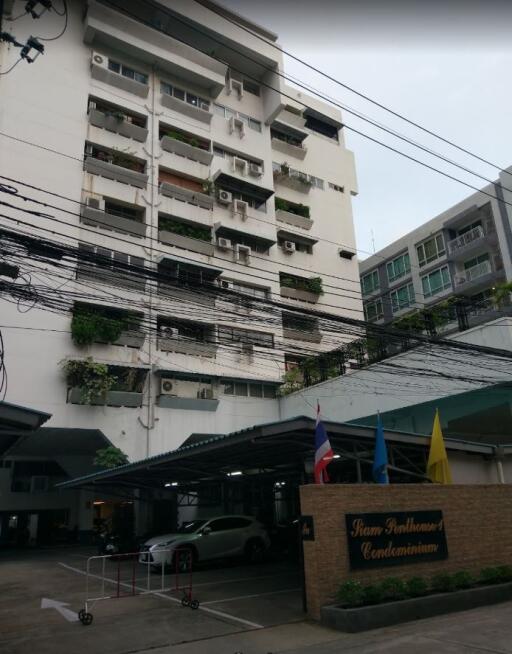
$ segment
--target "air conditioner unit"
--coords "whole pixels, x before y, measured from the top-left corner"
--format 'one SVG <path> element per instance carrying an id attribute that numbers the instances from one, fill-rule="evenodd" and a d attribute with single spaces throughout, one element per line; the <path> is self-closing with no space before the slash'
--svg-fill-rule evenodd
<path id="1" fill-rule="evenodd" d="M 165 326 L 161 326 L 159 330 L 159 334 L 161 338 L 176 338 L 179 334 L 179 332 L 177 328 Z"/>
<path id="2" fill-rule="evenodd" d="M 232 134 L 237 130 L 241 139 L 245 135 L 245 126 L 242 120 L 233 116 L 228 119 L 228 129 L 230 134 Z"/>
<path id="3" fill-rule="evenodd" d="M 235 250 L 235 260 L 246 264 L 250 264 L 251 249 L 250 247 L 242 244 L 237 244 Z"/>
<path id="4" fill-rule="evenodd" d="M 234 156 L 232 162 L 232 168 L 234 172 L 240 172 L 244 177 L 247 173 L 248 167 L 248 163 L 246 160 L 239 157 Z"/>
<path id="5" fill-rule="evenodd" d="M 232 195 L 233 194 L 228 191 L 221 189 L 218 193 L 218 199 L 219 203 L 226 205 L 232 204 L 231 203 L 233 199 Z"/>
<path id="6" fill-rule="evenodd" d="M 197 391 L 197 398 L 200 399 L 214 399 L 213 390 L 212 388 L 204 388 Z"/>
<path id="7" fill-rule="evenodd" d="M 231 249 L 232 248 L 232 244 L 231 240 L 226 238 L 221 237 L 217 237 L 217 245 L 220 249 L 227 250 Z"/>
<path id="8" fill-rule="evenodd" d="M 243 83 L 237 80 L 231 79 L 228 80 L 227 89 L 227 93 L 230 94 L 234 92 L 237 94 L 240 100 L 243 96 Z"/>
<path id="9" fill-rule="evenodd" d="M 261 176 L 263 173 L 263 168 L 260 164 L 254 163 L 250 163 L 249 166 L 249 174 L 253 176 Z"/>
<path id="10" fill-rule="evenodd" d="M 233 282 L 230 280 L 225 280 L 221 279 L 220 281 L 219 279 L 219 286 L 224 289 L 232 289 L 233 287 Z M 226 240 L 228 239 L 223 239 Z"/>
<path id="11" fill-rule="evenodd" d="M 93 52 L 92 54 L 91 63 L 93 65 L 108 69 L 108 59 L 109 58 L 104 55 L 97 52 Z"/>
<path id="12" fill-rule="evenodd" d="M 293 242 L 289 241 L 285 241 L 283 245 L 283 251 L 288 253 L 292 253 L 296 251 L 296 244 Z"/>
<path id="13" fill-rule="evenodd" d="M 162 395 L 177 395 L 176 383 L 172 380 L 168 379 L 161 379 L 161 386 L 160 391 Z"/>
<path id="14" fill-rule="evenodd" d="M 103 198 L 87 197 L 86 199 L 86 203 L 89 208 L 97 210 L 104 211 L 105 205 Z"/>
<path id="15" fill-rule="evenodd" d="M 210 107 L 209 103 L 203 102 L 199 102 L 199 108 L 205 111 L 208 111 L 209 113 Z"/>
<path id="16" fill-rule="evenodd" d="M 242 200 L 237 199 L 233 201 L 232 209 L 233 215 L 239 214 L 244 220 L 247 218 L 248 204 L 247 202 Z"/>

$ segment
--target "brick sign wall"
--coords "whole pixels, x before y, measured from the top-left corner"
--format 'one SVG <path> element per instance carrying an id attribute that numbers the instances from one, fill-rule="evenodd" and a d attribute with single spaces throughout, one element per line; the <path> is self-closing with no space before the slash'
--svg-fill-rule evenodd
<path id="1" fill-rule="evenodd" d="M 303 515 L 313 516 L 315 541 L 304 541 L 305 575 L 309 614 L 319 620 L 321 606 L 332 602 L 340 583 L 348 578 L 370 583 L 388 576 L 407 577 L 418 575 L 428 577 L 443 571 L 450 572 L 465 570 L 476 573 L 486 566 L 512 563 L 512 485 L 455 485 L 449 486 L 405 484 L 384 486 L 372 485 L 309 485 L 301 487 L 301 509 Z M 350 561 L 349 547 L 352 548 L 352 566 Z"/>

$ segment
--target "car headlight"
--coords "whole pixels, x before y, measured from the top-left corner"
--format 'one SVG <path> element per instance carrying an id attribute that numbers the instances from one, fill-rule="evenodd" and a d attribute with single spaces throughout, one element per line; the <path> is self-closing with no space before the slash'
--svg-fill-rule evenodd
<path id="1" fill-rule="evenodd" d="M 175 539 L 170 540 L 165 542 L 159 543 L 153 546 L 154 548 L 158 548 L 165 547 L 175 542 Z"/>

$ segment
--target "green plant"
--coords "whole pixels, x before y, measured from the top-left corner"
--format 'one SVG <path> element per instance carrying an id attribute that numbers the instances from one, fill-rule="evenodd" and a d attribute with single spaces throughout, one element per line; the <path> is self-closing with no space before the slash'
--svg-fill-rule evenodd
<path id="1" fill-rule="evenodd" d="M 213 181 L 213 180 L 208 179 L 203 182 L 202 186 L 203 192 L 209 195 L 213 195 L 215 192 L 215 185 Z"/>
<path id="2" fill-rule="evenodd" d="M 283 162 L 280 166 L 280 172 L 285 175 L 289 175 L 290 171 L 290 167 L 288 163 L 287 162 Z"/>
<path id="3" fill-rule="evenodd" d="M 172 218 L 164 217 L 160 217 L 159 222 L 159 230 L 169 231 L 180 235 L 199 240 L 210 242 L 211 240 L 211 232 L 210 228 L 199 225 L 193 225 L 174 220 Z"/>
<path id="4" fill-rule="evenodd" d="M 512 567 L 507 565 L 500 566 L 488 567 L 481 570 L 480 577 L 481 582 L 488 584 L 501 583 L 512 580 Z"/>
<path id="5" fill-rule="evenodd" d="M 439 592 L 449 592 L 454 590 L 454 576 L 450 574 L 446 573 L 441 573 L 434 576 L 431 580 L 431 586 L 434 591 Z"/>
<path id="6" fill-rule="evenodd" d="M 69 387 L 76 387 L 80 388 L 80 404 L 91 404 L 93 400 L 99 397 L 105 399 L 108 392 L 113 387 L 117 380 L 117 378 L 109 373 L 108 365 L 94 362 L 91 356 L 84 360 L 69 360 L 61 363 Z"/>
<path id="7" fill-rule="evenodd" d="M 275 197 L 275 208 L 278 210 L 286 211 L 293 214 L 308 218 L 310 217 L 310 209 L 308 206 L 301 204 L 297 204 L 289 202 L 281 198 Z"/>
<path id="8" fill-rule="evenodd" d="M 306 287 L 309 292 L 320 295 L 323 294 L 322 278 L 318 277 L 310 278 L 307 282 Z"/>
<path id="9" fill-rule="evenodd" d="M 407 596 L 414 597 L 419 597 L 425 595 L 428 591 L 428 582 L 423 578 L 418 576 L 416 577 L 412 577 L 405 581 L 406 587 L 406 592 Z"/>
<path id="10" fill-rule="evenodd" d="M 193 147 L 200 147 L 199 141 L 196 138 L 192 137 L 189 141 L 189 145 Z"/>
<path id="11" fill-rule="evenodd" d="M 292 368 L 285 373 L 283 377 L 283 383 L 279 388 L 278 393 L 280 396 L 284 396 L 294 392 L 302 389 L 304 386 L 303 374 L 299 366 Z"/>
<path id="12" fill-rule="evenodd" d="M 463 570 L 453 573 L 452 577 L 453 589 L 466 589 L 471 587 L 475 584 L 475 580 L 473 576 L 470 572 Z"/>
<path id="13" fill-rule="evenodd" d="M 380 588 L 383 598 L 387 600 L 397 600 L 401 599 L 405 597 L 407 593 L 406 584 L 402 579 L 394 577 L 390 577 L 383 580 L 380 584 Z"/>
<path id="14" fill-rule="evenodd" d="M 114 343 L 118 340 L 122 332 L 129 328 L 134 326 L 135 320 L 133 314 L 117 315 L 110 315 L 100 308 L 78 307 L 73 310 L 73 315 L 71 323 L 71 332 L 73 341 L 78 345 L 86 345 L 96 342 Z"/>
<path id="15" fill-rule="evenodd" d="M 492 299 L 500 307 L 510 304 L 510 296 L 512 292 L 512 282 L 507 282 L 505 283 L 497 284 L 494 288 Z"/>
<path id="16" fill-rule="evenodd" d="M 505 582 L 510 581 L 512 580 L 512 567 L 508 565 L 501 565 L 503 566 L 498 566 L 497 571 L 498 569 L 498 576 L 501 582 Z"/>
<path id="17" fill-rule="evenodd" d="M 383 602 L 383 594 L 381 584 L 375 585 L 368 585 L 363 588 L 363 598 L 364 604 L 377 604 Z"/>
<path id="18" fill-rule="evenodd" d="M 360 582 L 353 580 L 347 580 L 346 582 L 342 583 L 337 592 L 337 598 L 344 606 L 351 607 L 360 606 L 364 601 L 364 588 Z"/>
<path id="19" fill-rule="evenodd" d="M 128 463 L 128 457 L 122 450 L 114 446 L 109 446 L 97 450 L 93 463 L 98 466 L 109 469 Z"/>

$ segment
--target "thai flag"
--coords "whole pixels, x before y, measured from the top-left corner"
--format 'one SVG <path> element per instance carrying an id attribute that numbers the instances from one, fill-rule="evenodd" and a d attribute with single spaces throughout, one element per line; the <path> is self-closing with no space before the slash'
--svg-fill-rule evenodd
<path id="1" fill-rule="evenodd" d="M 315 464 L 314 469 L 315 483 L 322 484 L 329 481 L 329 479 L 326 468 L 332 460 L 334 456 L 325 428 L 320 418 L 320 407 L 317 403 L 317 416 L 315 432 Z"/>

